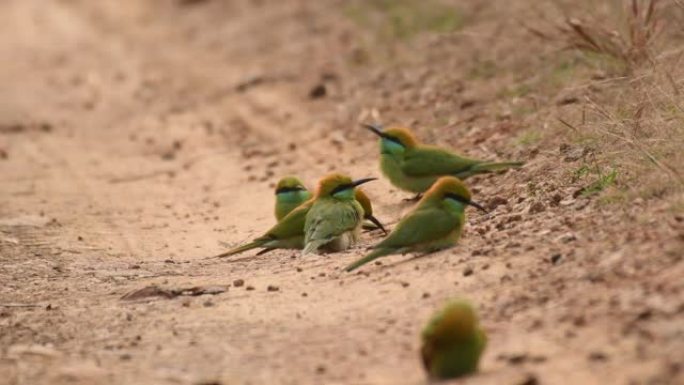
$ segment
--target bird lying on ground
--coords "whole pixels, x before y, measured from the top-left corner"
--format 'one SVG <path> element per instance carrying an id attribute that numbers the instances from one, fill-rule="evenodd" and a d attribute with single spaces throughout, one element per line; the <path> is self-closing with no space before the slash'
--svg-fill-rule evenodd
<path id="1" fill-rule="evenodd" d="M 345 270 L 349 272 L 363 265 L 380 257 L 392 254 L 401 254 L 409 252 L 418 252 L 429 253 L 454 246 L 459 238 L 465 222 L 465 208 L 469 205 L 486 212 L 483 207 L 471 200 L 471 194 L 462 181 L 455 177 L 442 177 L 428 190 L 412 211 L 402 218 L 386 238 L 374 246 L 369 254 L 347 266 Z"/>

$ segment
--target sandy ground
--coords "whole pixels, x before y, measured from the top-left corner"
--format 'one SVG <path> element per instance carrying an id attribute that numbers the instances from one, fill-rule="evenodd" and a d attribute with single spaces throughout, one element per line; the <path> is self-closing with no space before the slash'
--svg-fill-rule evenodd
<path id="1" fill-rule="evenodd" d="M 563 160 L 557 141 L 531 148 L 511 146 L 509 141 L 531 123 L 505 114 L 492 97 L 493 82 L 466 77 L 471 55 L 491 50 L 515 51 L 495 44 L 496 19 L 524 7 L 525 1 L 511 2 L 511 10 L 462 5 L 478 18 L 464 38 L 425 38 L 404 69 L 379 59 L 364 68 L 345 60 L 350 57 L 362 60 L 354 24 L 343 16 L 341 2 L 4 0 L 0 8 L 0 384 L 421 384 L 426 382 L 418 357 L 419 332 L 433 311 L 450 298 L 464 296 L 477 303 L 490 338 L 480 374 L 457 382 L 467 384 L 682 384 L 684 348 L 684 217 L 669 210 L 665 202 L 639 200 L 629 205 L 605 206 L 576 194 L 578 186 L 562 178 L 578 157 Z M 356 123 L 377 118 L 412 125 L 424 140 L 466 149 L 471 156 L 526 160 L 524 169 L 470 180 L 477 198 L 492 210 L 486 216 L 472 210 L 461 246 L 427 257 L 395 256 L 350 275 L 340 271 L 382 235 L 367 232 L 359 248 L 334 255 L 301 257 L 293 251 L 276 251 L 260 258 L 248 253 L 229 261 L 205 258 L 251 238 L 272 225 L 273 184 L 282 174 L 295 173 L 312 185 L 319 176 L 334 169 L 356 177 L 379 176 L 376 142 Z M 391 227 L 409 207 L 406 195 L 382 180 L 367 185 L 379 218 Z M 152 284 L 169 289 L 225 286 L 223 294 L 123 301 L 122 295 Z M 317 84 L 326 88 L 324 97 L 309 97 Z"/>

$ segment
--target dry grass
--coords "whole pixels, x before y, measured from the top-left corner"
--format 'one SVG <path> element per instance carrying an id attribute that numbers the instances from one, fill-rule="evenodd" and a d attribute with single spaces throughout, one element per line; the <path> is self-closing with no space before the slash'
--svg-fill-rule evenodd
<path id="1" fill-rule="evenodd" d="M 625 201 L 638 196 L 645 199 L 669 197 L 675 202 L 680 199 L 684 186 L 684 105 L 681 97 L 684 84 L 684 73 L 682 59 L 684 52 L 681 42 L 682 2 L 667 3 L 656 0 L 631 0 L 622 2 L 623 12 L 612 20 L 609 14 L 598 12 L 591 17 L 579 18 L 566 9 L 562 22 L 547 30 L 523 25 L 530 33 L 563 50 L 569 49 L 583 56 L 586 62 L 600 69 L 603 73 L 589 82 L 584 82 L 580 79 L 571 79 L 564 85 L 565 89 L 580 90 L 582 97 L 577 109 L 566 112 L 561 117 L 561 127 L 566 129 L 566 135 L 583 144 L 591 146 L 595 154 L 590 167 L 603 170 L 617 170 L 617 177 L 611 173 L 610 182 L 619 186 L 612 194 L 621 198 L 608 201 Z M 598 173 L 597 182 L 601 181 L 602 174 Z"/>
<path id="2" fill-rule="evenodd" d="M 588 23 L 577 18 L 569 17 L 565 19 L 565 24 L 559 27 L 561 33 L 564 37 L 569 48 L 605 55 L 621 60 L 626 64 L 626 69 L 631 70 L 647 61 L 652 60 L 652 46 L 656 38 L 662 30 L 663 19 L 657 9 L 658 0 L 648 0 L 645 5 L 641 6 L 639 1 L 632 0 L 625 17 L 623 28 L 617 28 L 609 29 L 598 23 Z"/>
<path id="3" fill-rule="evenodd" d="M 663 31 L 663 27 L 666 22 L 663 16 L 663 8 L 658 0 L 632 0 L 623 2 L 624 9 L 617 21 L 612 21 L 606 16 L 588 16 L 582 17 L 570 14 L 570 10 L 563 11 L 564 18 L 562 22 L 556 23 L 548 30 L 533 27 L 523 22 L 523 26 L 532 34 L 544 40 L 561 43 L 564 49 L 578 50 L 586 54 L 597 55 L 616 60 L 621 64 L 620 69 L 627 73 L 631 72 L 645 63 L 653 61 L 656 42 Z"/>

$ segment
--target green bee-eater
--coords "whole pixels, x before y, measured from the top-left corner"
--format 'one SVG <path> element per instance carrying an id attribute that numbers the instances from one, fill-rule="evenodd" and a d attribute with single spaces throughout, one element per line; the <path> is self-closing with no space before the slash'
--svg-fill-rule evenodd
<path id="1" fill-rule="evenodd" d="M 310 209 L 306 216 L 304 228 L 305 237 L 303 254 L 314 253 L 321 251 L 331 252 L 344 250 L 356 243 L 363 220 L 364 210 L 360 203 L 355 198 L 355 187 L 376 179 L 374 178 L 367 178 L 354 181 L 348 176 L 340 174 L 331 174 L 321 179 Z"/>
<path id="2" fill-rule="evenodd" d="M 447 305 L 433 316 L 422 332 L 422 341 L 421 356 L 425 368 L 431 378 L 440 379 L 454 378 L 473 373 L 477 371 L 480 358 L 486 346 L 487 340 L 486 334 L 479 326 L 477 314 L 471 305 L 464 301 L 453 301 Z"/>
<path id="3" fill-rule="evenodd" d="M 275 211 L 276 219 L 279 221 L 295 208 L 304 202 L 311 198 L 312 194 L 297 177 L 289 176 L 281 179 L 276 186 L 276 198 Z M 355 189 L 355 198 L 361 205 L 364 211 L 364 219 L 363 228 L 370 230 L 380 229 L 386 234 L 388 234 L 381 222 L 374 216 L 371 201 L 361 188 Z"/>
<path id="4" fill-rule="evenodd" d="M 278 222 L 289 213 L 304 202 L 311 198 L 312 194 L 299 179 L 293 176 L 288 176 L 283 178 L 277 183 L 275 194 L 276 194 L 275 215 Z"/>
<path id="5" fill-rule="evenodd" d="M 427 191 L 440 176 L 455 176 L 463 180 L 473 175 L 523 166 L 523 162 L 491 162 L 465 158 L 445 149 L 421 144 L 409 129 L 400 127 L 389 128 L 383 131 L 380 125 L 364 124 L 364 127 L 380 137 L 381 167 L 382 172 L 390 181 L 393 185 L 401 189 L 419 194 Z"/>
<path id="6" fill-rule="evenodd" d="M 468 204 L 485 211 L 480 205 L 472 201 L 470 192 L 461 180 L 455 177 L 442 177 L 428 190 L 413 210 L 400 220 L 391 233 L 382 241 L 373 247 L 373 251 L 364 257 L 354 262 L 344 270 L 351 271 L 371 261 L 383 256 L 411 252 L 423 252 L 428 253 L 454 246 L 459 239 L 465 220 L 465 209 Z"/>

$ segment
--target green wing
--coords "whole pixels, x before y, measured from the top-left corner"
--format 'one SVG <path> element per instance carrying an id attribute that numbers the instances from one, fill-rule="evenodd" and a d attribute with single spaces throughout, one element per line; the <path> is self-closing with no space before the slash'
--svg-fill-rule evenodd
<path id="1" fill-rule="evenodd" d="M 293 210 L 279 221 L 279 222 L 270 229 L 263 238 L 278 239 L 286 239 L 304 235 L 305 219 L 313 204 L 305 202 Z"/>
<path id="2" fill-rule="evenodd" d="M 418 177 L 441 175 L 456 174 L 460 173 L 469 169 L 480 162 L 480 161 L 459 156 L 445 150 L 434 147 L 424 147 L 413 149 L 407 153 L 402 163 L 401 168 L 404 173 L 411 176 Z"/>
<path id="3" fill-rule="evenodd" d="M 373 247 L 374 249 L 385 248 L 396 248 L 409 247 L 442 239 L 462 225 L 460 219 L 444 210 L 430 207 L 430 208 L 418 209 L 400 221 L 390 235 L 380 243 Z"/>
<path id="4" fill-rule="evenodd" d="M 327 200 L 318 202 L 312 207 L 307 216 L 304 228 L 305 236 L 305 244 L 321 241 L 328 241 L 340 235 L 357 227 L 361 219 L 363 211 L 359 203 L 355 201 L 345 202 L 332 202 Z"/>

